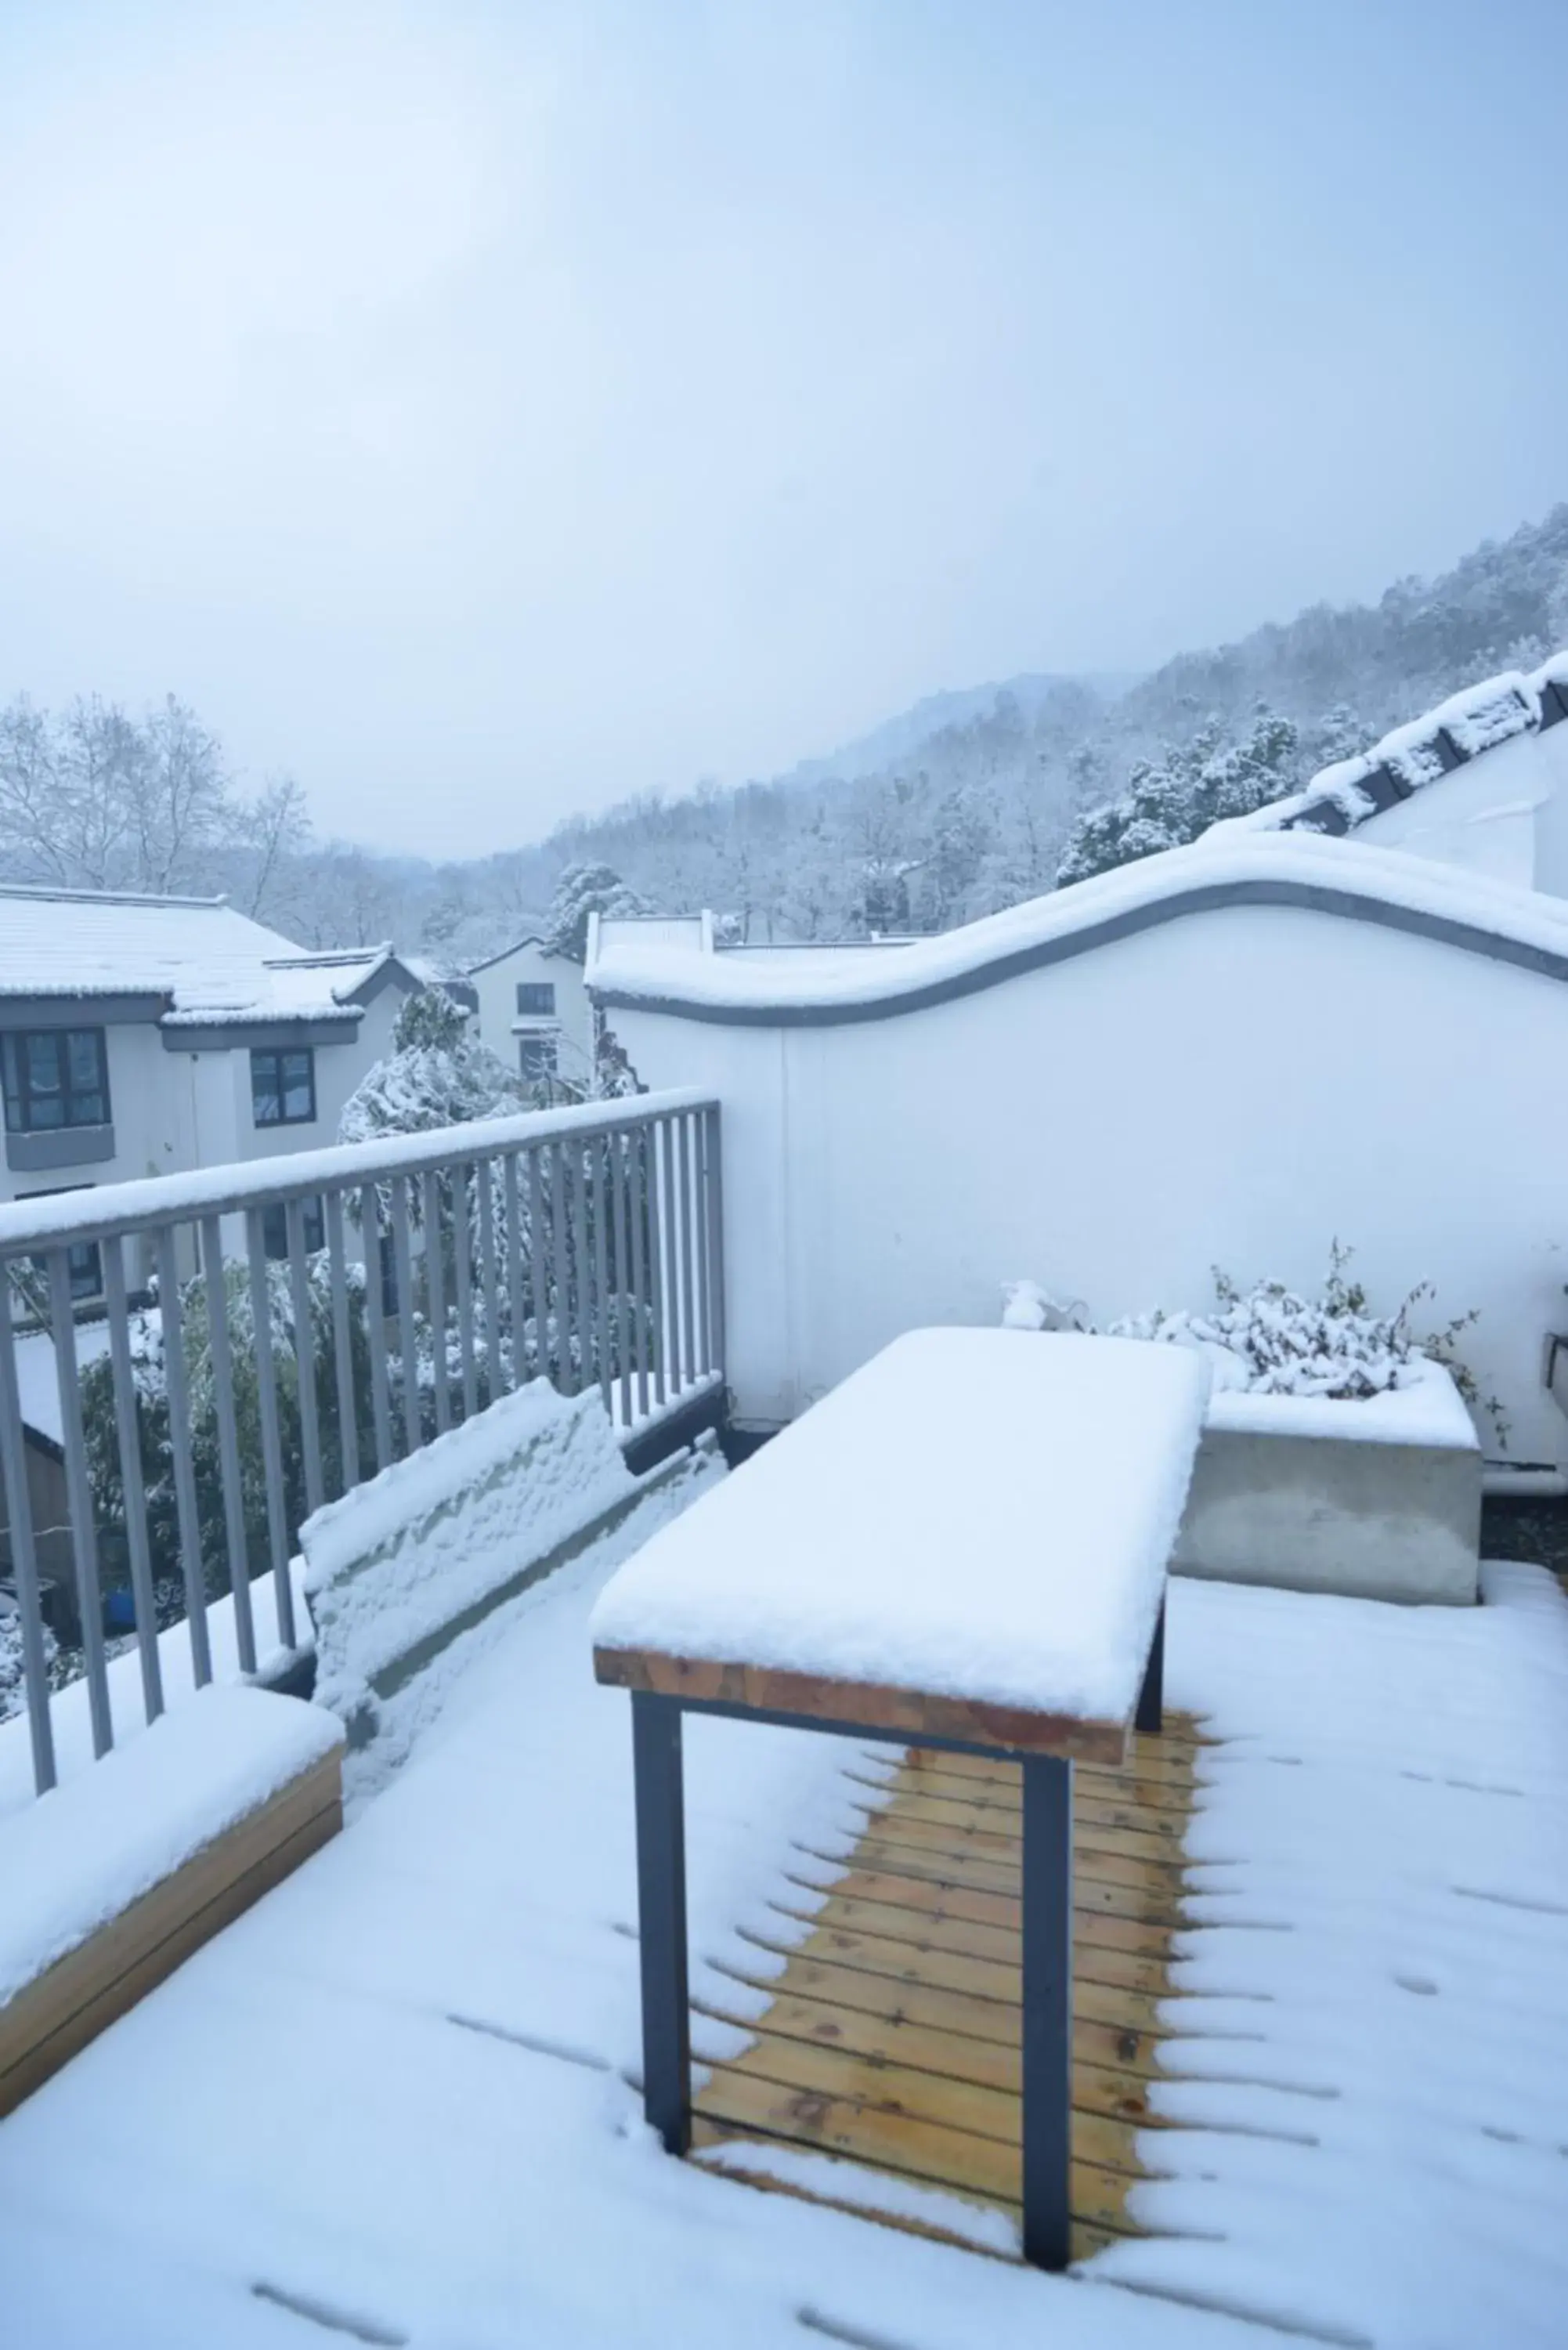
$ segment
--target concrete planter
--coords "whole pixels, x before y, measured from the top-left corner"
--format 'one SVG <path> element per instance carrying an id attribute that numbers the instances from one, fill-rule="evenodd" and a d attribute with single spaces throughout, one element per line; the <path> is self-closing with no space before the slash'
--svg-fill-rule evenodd
<path id="1" fill-rule="evenodd" d="M 1472 1604 L 1477 1597 L 1482 1455 L 1467 1411 L 1449 1376 L 1438 1365 L 1423 1364 L 1408 1387 L 1366 1402 L 1333 1402 L 1234 1392 L 1217 1392 L 1211 1402 L 1172 1567 L 1179 1574 L 1395 1601 Z"/>

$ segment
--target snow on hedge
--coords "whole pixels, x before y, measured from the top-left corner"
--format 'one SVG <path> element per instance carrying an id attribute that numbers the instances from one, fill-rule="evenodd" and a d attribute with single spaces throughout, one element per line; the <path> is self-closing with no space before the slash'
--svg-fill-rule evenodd
<path id="1" fill-rule="evenodd" d="M 1250 1409 L 1250 1399 L 1288 1398 L 1307 1405 L 1382 1402 L 1382 1409 L 1355 1423 L 1355 1433 L 1390 1441 L 1469 1445 L 1475 1431 L 1459 1397 L 1489 1411 L 1505 1441 L 1506 1421 L 1494 1399 L 1482 1398 L 1455 1347 L 1474 1313 L 1457 1316 L 1445 1327 L 1420 1336 L 1413 1327 L 1412 1312 L 1431 1289 L 1420 1284 L 1390 1315 L 1378 1315 L 1347 1270 L 1353 1252 L 1335 1242 L 1322 1294 L 1311 1298 L 1276 1279 L 1263 1279 L 1245 1292 L 1216 1267 L 1217 1305 L 1208 1313 L 1158 1307 L 1109 1323 L 1108 1336 L 1180 1346 L 1199 1354 L 1209 1366 L 1212 1390 L 1207 1425 L 1232 1428 L 1280 1427 L 1280 1419 Z M 1063 1305 L 1033 1280 L 1003 1284 L 1002 1326 L 1043 1331 L 1094 1328 L 1082 1302 Z M 1296 1432 L 1349 1433 L 1342 1419 L 1296 1415 Z"/>

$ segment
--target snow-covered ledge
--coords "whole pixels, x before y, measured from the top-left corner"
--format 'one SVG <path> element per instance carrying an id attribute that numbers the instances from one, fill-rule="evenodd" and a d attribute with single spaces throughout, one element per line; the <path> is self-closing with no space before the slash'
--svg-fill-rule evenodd
<path id="1" fill-rule="evenodd" d="M 1172 1568 L 1186 1575 L 1398 1601 L 1473 1604 L 1478 1589 L 1481 1453 L 1470 1416 L 1447 1371 L 1428 1358 L 1413 1361 L 1401 1387 L 1366 1400 L 1344 1400 L 1220 1389 L 1212 1397 Z"/>

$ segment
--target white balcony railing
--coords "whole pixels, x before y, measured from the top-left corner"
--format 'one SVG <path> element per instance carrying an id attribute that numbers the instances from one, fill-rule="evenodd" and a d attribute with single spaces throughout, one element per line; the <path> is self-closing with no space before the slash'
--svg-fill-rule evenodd
<path id="1" fill-rule="evenodd" d="M 568 1393 L 597 1383 L 624 1436 L 724 1381 L 719 1110 L 711 1096 L 668 1092 L 0 1206 L 0 1264 L 12 1310 L 0 1314 L 0 1457 L 13 1637 L 18 1632 L 36 1789 L 56 1783 L 51 1650 L 68 1614 L 87 1687 L 95 1755 L 113 1745 L 107 1648 L 117 1629 L 136 1644 L 147 1720 L 163 1709 L 159 1631 L 183 1617 L 197 1685 L 213 1678 L 208 1607 L 232 1595 L 238 1670 L 257 1670 L 254 1584 L 271 1576 L 279 1648 L 300 1646 L 289 1565 L 303 1517 L 530 1378 L 545 1376 Z M 51 1345 L 58 1423 L 44 1439 L 24 1415 L 21 1348 Z M 102 1321 L 83 1323 L 78 1293 L 88 1281 L 101 1289 Z M 59 1490 L 54 1508 L 39 1507 L 40 1459 Z"/>

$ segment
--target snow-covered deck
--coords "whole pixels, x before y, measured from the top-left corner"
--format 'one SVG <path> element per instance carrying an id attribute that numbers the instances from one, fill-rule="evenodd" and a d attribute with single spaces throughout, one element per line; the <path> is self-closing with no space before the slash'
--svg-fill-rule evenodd
<path id="1" fill-rule="evenodd" d="M 628 1730 L 624 1698 L 592 1682 L 586 1617 L 606 1567 L 587 1559 L 526 1596 L 472 1661 L 399 1775 L 361 1800 L 346 1835 L 192 1960 L 0 2128 L 0 2293 L 5 2339 L 59 2350 L 369 2342 L 452 2350 L 509 2345 L 855 2344 L 952 2350 L 1277 2342 L 1270 2320 L 1316 2339 L 1390 2345 L 1561 2343 L 1568 2280 L 1568 1602 L 1538 1570 L 1491 1568 L 1481 1610 L 1422 1610 L 1189 1583 L 1171 1591 L 1167 1696 L 1209 1719 L 1189 1848 L 1195 1932 L 1179 1950 L 1160 2106 L 1189 2127 L 1154 2133 L 1132 2208 L 1151 2233 L 1060 2280 L 750 2187 L 665 2158 L 641 2126 Z M 795 1839 L 846 1845 L 863 1824 L 846 1798 L 840 1742 L 700 1719 L 687 1727 L 693 1991 L 700 1999 L 750 1971 Z M 736 2046 L 698 2018 L 696 2044 L 716 2057 Z"/>

